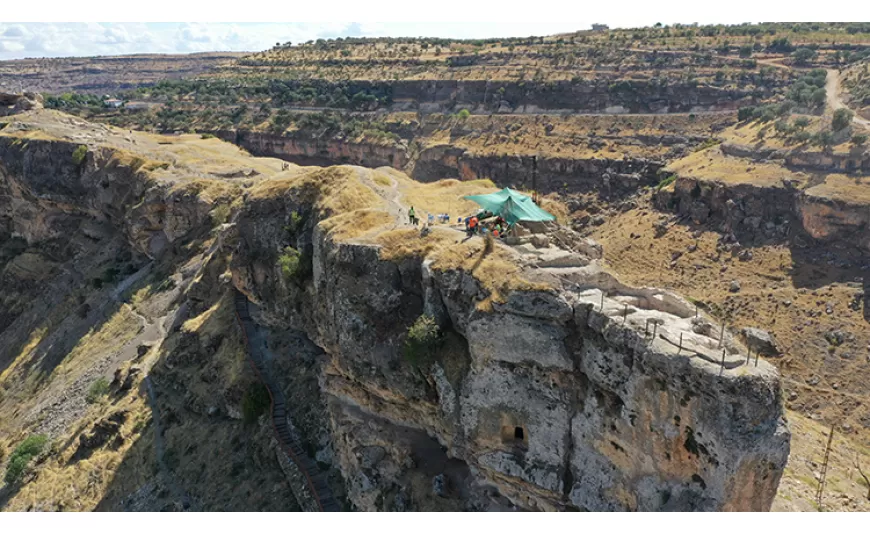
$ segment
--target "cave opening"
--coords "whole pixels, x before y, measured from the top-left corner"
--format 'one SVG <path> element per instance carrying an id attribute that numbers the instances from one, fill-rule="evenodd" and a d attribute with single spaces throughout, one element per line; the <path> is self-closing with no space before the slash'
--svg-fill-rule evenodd
<path id="1" fill-rule="evenodd" d="M 524 439 L 524 429 L 521 427 L 515 427 L 514 434 L 514 439 L 521 441 L 525 440 Z"/>

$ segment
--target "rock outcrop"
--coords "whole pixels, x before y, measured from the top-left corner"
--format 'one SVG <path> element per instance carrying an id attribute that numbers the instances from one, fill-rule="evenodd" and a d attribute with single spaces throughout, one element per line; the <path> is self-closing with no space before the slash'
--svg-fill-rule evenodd
<path id="1" fill-rule="evenodd" d="M 454 462 L 471 473 L 469 488 L 492 487 L 518 507 L 539 510 L 768 510 L 790 450 L 777 372 L 770 364 L 745 365 L 746 349 L 729 334 L 719 349 L 718 326 L 698 327 L 694 307 L 678 297 L 659 290 L 627 287 L 592 263 L 568 269 L 540 268 L 550 288 L 514 291 L 488 308 L 486 282 L 465 269 L 444 268 L 424 254 L 386 260 L 379 245 L 336 239 L 306 202 L 290 192 L 277 197 L 248 202 L 237 221 L 233 270 L 234 284 L 263 308 L 269 322 L 302 328 L 332 357 L 321 384 L 328 398 L 337 456 L 350 485 L 349 496 L 359 509 L 396 509 L 414 502 L 412 473 L 422 464 Z M 429 359 L 409 359 L 402 346 L 409 327 L 422 313 L 434 317 L 446 339 Z M 302 285 L 285 281 L 274 260 L 275 241 L 306 252 L 311 262 L 311 280 Z M 307 213 L 305 228 L 288 241 L 282 230 L 288 213 Z M 426 435 L 441 447 L 426 445 Z"/>
<path id="2" fill-rule="evenodd" d="M 0 116 L 15 114 L 36 109 L 42 109 L 44 100 L 41 94 L 30 92 L 25 92 L 21 94 L 7 93 L 0 92 Z"/>

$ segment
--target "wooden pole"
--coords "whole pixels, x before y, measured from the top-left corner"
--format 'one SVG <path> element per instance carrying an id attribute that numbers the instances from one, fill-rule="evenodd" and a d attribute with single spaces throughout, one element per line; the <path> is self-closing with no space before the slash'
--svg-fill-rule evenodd
<path id="1" fill-rule="evenodd" d="M 680 336 L 678 351 L 678 354 L 680 354 L 682 349 L 683 334 L 681 331 Z"/>
<path id="2" fill-rule="evenodd" d="M 828 438 L 825 450 L 824 458 L 820 476 L 817 494 L 817 504 L 820 511 L 822 508 L 822 499 L 826 481 L 826 472 L 827 472 L 835 425 L 832 425 Z"/>
<path id="3" fill-rule="evenodd" d="M 623 318 L 623 324 L 625 324 L 627 317 L 627 304 L 624 305 Z"/>
<path id="4" fill-rule="evenodd" d="M 726 353 L 726 349 L 723 348 L 722 351 L 722 356 L 720 368 L 720 376 L 724 370 L 725 358 Z"/>
<path id="5" fill-rule="evenodd" d="M 601 295 L 600 308 L 600 312 L 604 313 L 603 312 L 604 296 L 604 292 L 602 289 Z"/>
<path id="6" fill-rule="evenodd" d="M 724 321 L 721 326 L 719 341 L 718 346 L 717 348 L 721 348 L 723 342 L 724 336 L 724 332 L 725 326 Z"/>

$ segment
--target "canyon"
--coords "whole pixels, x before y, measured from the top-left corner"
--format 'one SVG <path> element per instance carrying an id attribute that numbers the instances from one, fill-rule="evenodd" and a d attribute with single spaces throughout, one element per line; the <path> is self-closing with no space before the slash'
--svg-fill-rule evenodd
<path id="1" fill-rule="evenodd" d="M 498 244 L 488 253 L 481 237 L 463 241 L 459 230 L 435 226 L 428 234 L 403 226 L 394 213 L 405 201 L 434 187 L 447 197 L 464 182 L 419 183 L 392 169 L 289 167 L 269 158 L 252 158 L 220 140 L 131 133 L 39 109 L 13 117 L 2 130 L 3 200 L 0 228 L 5 244 L 17 239 L 49 278 L 54 272 L 45 246 L 60 239 L 76 244 L 113 239 L 142 265 L 199 253 L 193 270 L 181 263 L 167 274 L 180 282 L 171 292 L 170 316 L 176 325 L 215 321 L 232 290 L 242 291 L 257 309 L 254 318 L 276 336 L 300 331 L 321 350 L 315 397 L 299 402 L 322 403 L 325 428 L 312 443 L 343 477 L 347 501 L 358 510 L 422 509 L 436 502 L 459 509 L 600 510 L 768 510 L 788 458 L 789 440 L 777 370 L 763 359 L 749 363 L 744 342 L 681 297 L 664 290 L 626 285 L 600 263 L 601 247 L 567 228 L 553 229 L 558 245 L 527 237 L 513 246 Z M 227 335 L 167 327 L 168 338 L 151 352 L 158 395 L 170 395 L 189 363 L 223 355 Z M 26 344 L 35 318 L 23 310 L 6 318 L 4 366 L 28 374 L 16 351 Z M 432 318 L 441 334 L 439 344 L 418 358 L 405 351 L 409 328 L 422 316 Z M 188 399 L 195 414 L 217 393 L 228 425 L 241 410 L 237 385 L 224 392 L 202 390 L 203 400 Z M 200 380 L 223 383 L 219 369 L 207 379 L 200 369 L 189 376 L 191 393 L 201 391 Z M 299 269 L 288 275 L 281 266 L 288 247 L 298 254 Z M 216 223 L 214 213 L 221 206 L 230 213 Z M 16 282 L 23 295 L 40 288 Z M 56 251 L 53 263 L 71 261 Z M 61 434 L 84 431 L 69 425 Z M 25 265 L 21 252 L 10 261 Z"/>

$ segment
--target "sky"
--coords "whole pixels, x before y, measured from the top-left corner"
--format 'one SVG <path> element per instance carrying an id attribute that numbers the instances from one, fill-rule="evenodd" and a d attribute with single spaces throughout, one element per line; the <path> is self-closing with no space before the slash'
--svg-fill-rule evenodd
<path id="1" fill-rule="evenodd" d="M 564 0 L 443 0 L 427 4 L 396 0 L 329 0 L 325 2 L 295 2 L 284 0 L 246 0 L 240 4 L 213 1 L 207 4 L 180 0 L 149 0 L 147 10 L 137 4 L 106 0 L 43 0 L 37 12 L 28 3 L 16 2 L 4 6 L 0 23 L 0 60 L 30 57 L 56 57 L 154 53 L 183 53 L 213 51 L 260 51 L 288 41 L 299 43 L 312 39 L 358 36 L 473 38 L 539 36 L 588 29 L 592 23 L 606 23 L 612 28 L 650 26 L 656 23 L 735 23 L 786 19 L 793 21 L 825 20 L 834 11 L 841 20 L 870 20 L 870 2 L 855 0 L 828 0 L 822 5 L 801 0 L 729 0 L 726 4 L 685 0 L 621 0 L 618 4 L 598 1 Z M 104 15 L 128 20 L 143 16 L 156 20 L 166 17 L 212 20 L 216 22 L 60 22 Z M 254 22 L 266 18 L 277 20 L 290 15 L 297 19 L 322 20 L 326 17 L 368 21 L 386 20 L 391 22 Z M 46 22 L 4 22 L 41 16 Z M 402 18 L 422 21 L 428 22 L 401 22 Z M 217 22 L 221 20 L 243 20 L 247 22 Z"/>
<path id="2" fill-rule="evenodd" d="M 139 53 L 183 53 L 209 51 L 257 51 L 269 48 L 277 42 L 303 42 L 311 39 L 356 36 L 378 37 L 385 36 L 433 36 L 457 38 L 474 38 L 543 35 L 589 28 L 589 24 L 571 22 L 515 23 L 402 23 L 338 22 L 299 22 L 295 23 L 0 23 L 0 59 L 15 59 L 27 57 L 51 57 L 107 55 Z"/>

